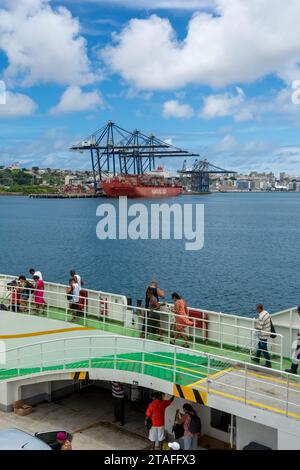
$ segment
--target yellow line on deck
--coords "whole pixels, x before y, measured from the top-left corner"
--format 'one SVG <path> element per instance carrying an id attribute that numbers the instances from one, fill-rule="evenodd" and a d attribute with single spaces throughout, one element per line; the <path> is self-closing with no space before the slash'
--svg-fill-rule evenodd
<path id="1" fill-rule="evenodd" d="M 235 368 L 232 367 L 225 369 L 218 372 L 212 375 L 205 374 L 208 376 L 199 381 L 186 385 L 189 387 L 194 387 L 204 382 L 209 379 L 218 377 L 226 372 L 228 372 L 234 369 Z"/>
<path id="2" fill-rule="evenodd" d="M 275 377 L 263 375 L 258 373 L 252 372 L 247 371 L 247 375 L 251 375 L 260 378 L 275 382 L 280 383 L 287 384 L 287 380 L 279 379 L 275 378 Z M 289 385 L 294 387 L 296 388 L 300 388 L 300 384 L 294 383 L 289 382 Z M 243 373 L 243 369 L 235 369 L 238 370 Z"/>
<path id="3" fill-rule="evenodd" d="M 267 405 L 250 400 L 246 400 L 242 397 L 240 397 L 230 394 L 216 390 L 210 389 L 209 392 L 210 393 L 226 397 L 231 398 L 235 400 L 261 408 L 277 412 L 278 413 L 286 415 L 286 411 Z M 300 418 L 300 415 L 294 413 L 288 412 L 288 416 L 291 417 Z M 202 391 L 208 391 L 204 388 L 202 388 Z"/>
<path id="4" fill-rule="evenodd" d="M 68 328 L 53 330 L 41 331 L 28 333 L 24 333 L 11 335 L 0 335 L 0 339 L 12 339 L 23 338 L 39 336 L 62 333 L 67 332 L 77 331 L 90 330 L 94 330 L 94 328 L 86 327 L 74 327 L 72 328 Z"/>
<path id="5" fill-rule="evenodd" d="M 117 362 L 123 361 L 124 362 L 137 362 L 140 364 L 150 365 L 154 365 L 166 367 L 173 367 L 173 364 L 169 364 L 157 362 L 150 362 L 146 361 L 143 363 L 134 359 L 122 358 L 118 358 L 117 356 Z M 182 369 L 187 371 L 196 373 L 200 375 L 201 374 L 206 374 L 203 372 L 201 372 L 191 369 L 181 366 L 176 366 L 176 369 Z M 114 361 L 114 358 L 109 359 L 105 358 L 99 358 L 99 361 L 104 362 L 110 362 Z"/>

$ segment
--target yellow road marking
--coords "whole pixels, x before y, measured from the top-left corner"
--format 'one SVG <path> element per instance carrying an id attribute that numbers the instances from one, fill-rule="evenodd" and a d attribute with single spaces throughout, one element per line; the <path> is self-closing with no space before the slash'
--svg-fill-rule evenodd
<path id="1" fill-rule="evenodd" d="M 72 328 L 68 328 L 53 330 L 42 331 L 29 333 L 16 334 L 12 335 L 0 335 L 0 339 L 12 339 L 23 338 L 39 336 L 53 334 L 68 332 L 77 331 L 90 330 L 94 330 L 94 328 L 86 327 L 74 327 Z"/>

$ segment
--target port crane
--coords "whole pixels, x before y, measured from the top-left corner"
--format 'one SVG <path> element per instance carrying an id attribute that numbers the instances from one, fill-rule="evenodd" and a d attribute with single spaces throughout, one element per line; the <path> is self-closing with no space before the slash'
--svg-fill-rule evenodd
<path id="1" fill-rule="evenodd" d="M 182 158 L 199 157 L 199 155 L 176 147 L 156 137 L 153 134 L 147 135 L 136 129 L 132 132 L 125 130 L 110 120 L 102 128 L 92 134 L 82 141 L 77 144 L 72 146 L 70 150 L 82 152 L 89 151 L 91 160 L 93 173 L 94 189 L 96 194 L 100 189 L 101 181 L 110 175 L 116 176 L 116 174 L 126 175 L 131 174 L 138 175 L 142 175 L 156 168 L 155 159 L 182 157 Z"/>
<path id="2" fill-rule="evenodd" d="M 192 167 L 188 168 L 186 159 L 184 160 L 182 170 L 178 172 L 180 175 L 182 183 L 186 186 L 190 186 L 191 192 L 202 193 L 209 193 L 209 186 L 210 174 L 236 174 L 235 171 L 228 170 L 221 168 L 209 163 L 207 159 L 201 160 L 196 159 Z"/>

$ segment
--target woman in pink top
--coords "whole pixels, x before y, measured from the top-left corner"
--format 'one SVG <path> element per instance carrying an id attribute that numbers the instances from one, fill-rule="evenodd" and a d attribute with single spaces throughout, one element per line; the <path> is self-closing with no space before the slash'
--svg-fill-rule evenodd
<path id="1" fill-rule="evenodd" d="M 172 299 L 174 302 L 173 311 L 175 314 L 175 323 L 174 340 L 170 344 L 175 344 L 177 338 L 181 338 L 186 342 L 181 346 L 189 348 L 189 339 L 186 330 L 187 327 L 193 325 L 193 321 L 188 318 L 188 310 L 185 301 L 176 293 L 172 293 Z"/>
<path id="2" fill-rule="evenodd" d="M 36 275 L 34 275 L 33 278 L 36 283 L 35 285 L 34 296 L 35 314 L 38 314 L 41 307 L 42 313 L 43 314 L 44 314 L 46 303 L 44 299 L 44 282 Z"/>

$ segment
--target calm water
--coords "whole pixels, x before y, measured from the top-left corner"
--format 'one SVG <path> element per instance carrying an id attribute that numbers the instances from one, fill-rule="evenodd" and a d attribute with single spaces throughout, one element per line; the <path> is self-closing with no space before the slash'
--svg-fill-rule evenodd
<path id="1" fill-rule="evenodd" d="M 198 201 L 205 204 L 205 244 L 203 250 L 196 252 L 186 252 L 182 241 L 99 241 L 96 236 L 96 209 L 101 200 L 36 200 L 23 197 L 0 197 L 0 273 L 27 274 L 28 268 L 32 266 L 42 271 L 45 280 L 67 283 L 69 269 L 74 268 L 82 275 L 87 287 L 125 294 L 135 299 L 144 297 L 144 288 L 151 279 L 156 278 L 169 296 L 175 290 L 185 297 L 189 304 L 214 310 L 249 315 L 253 314 L 254 303 L 263 302 L 271 312 L 300 304 L 299 280 L 300 266 L 299 260 L 300 244 L 300 194 L 216 194 L 208 196 L 190 196 L 176 199 L 176 202 L 187 203 Z"/>

